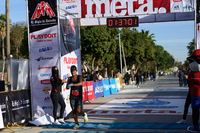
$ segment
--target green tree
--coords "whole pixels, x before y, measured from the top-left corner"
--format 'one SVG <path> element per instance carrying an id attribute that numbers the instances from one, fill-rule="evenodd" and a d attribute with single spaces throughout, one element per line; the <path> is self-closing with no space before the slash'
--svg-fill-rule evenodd
<path id="1" fill-rule="evenodd" d="M 104 66 L 105 67 L 107 67 L 108 63 L 109 65 L 111 61 L 115 59 L 115 57 L 116 49 L 118 45 L 116 45 L 116 37 L 119 32 L 119 30 L 117 29 L 107 29 L 107 27 L 105 26 L 96 26 L 92 27 L 81 27 L 81 40 L 82 48 L 81 46 L 82 57 L 82 61 L 84 62 L 93 62 L 91 63 L 92 67 L 92 70 L 94 70 L 94 67 L 95 61 L 98 62 Z M 88 59 L 92 59 L 92 61 L 91 60 L 89 61 Z"/>
<path id="2" fill-rule="evenodd" d="M 27 26 L 24 26 L 22 43 L 20 49 L 20 58 L 24 58 L 29 59 L 29 54 L 28 39 L 28 31 Z"/>
<path id="3" fill-rule="evenodd" d="M 14 23 L 11 27 L 11 39 L 14 43 L 16 48 L 16 58 L 18 58 L 19 53 L 19 49 L 22 41 L 23 39 L 24 29 L 25 23 L 23 22 L 16 22 L 18 23 Z"/>

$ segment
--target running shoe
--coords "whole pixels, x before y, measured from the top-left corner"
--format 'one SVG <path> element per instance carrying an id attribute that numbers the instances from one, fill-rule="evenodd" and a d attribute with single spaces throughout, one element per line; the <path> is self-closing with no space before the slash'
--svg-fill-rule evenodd
<path id="1" fill-rule="evenodd" d="M 182 119 L 179 121 L 175 123 L 179 124 L 183 124 L 186 123 L 186 120 Z"/>
<path id="2" fill-rule="evenodd" d="M 57 120 L 52 124 L 56 125 L 60 125 L 61 123 Z"/>
<path id="3" fill-rule="evenodd" d="M 86 114 L 82 117 L 84 117 L 84 123 L 87 123 L 88 122 L 88 118 L 86 113 L 83 114 Z"/>
<path id="4" fill-rule="evenodd" d="M 75 130 L 79 128 L 79 125 L 77 124 L 72 128 Z"/>
<path id="5" fill-rule="evenodd" d="M 64 118 L 60 118 L 58 121 L 61 123 L 65 123 Z"/>
<path id="6" fill-rule="evenodd" d="M 199 130 L 199 126 L 189 126 L 187 129 L 187 131 L 192 132 L 198 132 Z"/>

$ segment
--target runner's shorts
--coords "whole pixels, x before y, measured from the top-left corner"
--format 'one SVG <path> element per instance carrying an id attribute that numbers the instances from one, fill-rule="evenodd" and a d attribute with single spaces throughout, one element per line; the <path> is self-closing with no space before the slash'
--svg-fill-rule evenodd
<path id="1" fill-rule="evenodd" d="M 82 108 L 83 104 L 82 99 L 70 99 L 70 102 L 71 108 L 75 108 L 73 107 L 78 108 Z"/>
<path id="2" fill-rule="evenodd" d="M 200 107 L 200 97 L 191 96 L 191 104 L 192 108 L 197 109 L 199 109 Z"/>

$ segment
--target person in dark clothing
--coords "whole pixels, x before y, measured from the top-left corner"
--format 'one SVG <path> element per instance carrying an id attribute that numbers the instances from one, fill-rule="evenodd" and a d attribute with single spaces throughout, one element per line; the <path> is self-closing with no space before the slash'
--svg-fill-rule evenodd
<path id="1" fill-rule="evenodd" d="M 181 124 L 186 123 L 186 119 L 188 111 L 188 109 L 191 103 L 191 92 L 189 88 L 189 90 L 185 101 L 184 109 L 183 118 L 179 121 L 176 123 Z M 188 86 L 190 88 L 190 82 L 191 81 L 187 80 Z M 188 79 L 188 75 L 185 75 L 185 78 Z"/>
<path id="2" fill-rule="evenodd" d="M 181 69 L 178 74 L 179 78 L 179 86 L 182 87 L 183 85 L 183 80 L 184 74 Z"/>
<path id="3" fill-rule="evenodd" d="M 184 87 L 188 86 L 187 82 L 187 78 L 186 80 L 185 75 L 188 75 L 188 70 L 184 68 L 183 67 L 183 72 L 184 74 L 183 79 Z"/>
<path id="4" fill-rule="evenodd" d="M 153 70 L 153 81 L 157 80 L 156 79 L 156 72 L 157 71 Z"/>
<path id="5" fill-rule="evenodd" d="M 140 76 L 140 74 L 138 70 L 137 73 L 135 75 L 136 80 L 136 84 L 134 84 L 138 87 L 136 88 L 139 88 Z"/>
<path id="6" fill-rule="evenodd" d="M 127 85 L 129 85 L 130 75 L 127 73 L 129 72 L 127 72 L 124 77 L 125 83 Z"/>
<path id="7" fill-rule="evenodd" d="M 50 96 L 53 104 L 53 111 L 54 123 L 52 124 L 58 124 L 65 123 L 63 116 L 65 107 L 66 107 L 65 103 L 61 94 L 62 90 L 61 88 L 63 84 L 64 83 L 68 82 L 64 79 L 61 80 L 59 76 L 58 68 L 55 66 L 53 66 L 52 69 L 52 77 L 51 75 L 50 80 L 52 87 Z M 57 111 L 58 105 L 59 103 L 61 107 L 60 112 L 60 119 L 57 119 Z"/>
<path id="8" fill-rule="evenodd" d="M 78 127 L 79 129 L 78 117 L 77 113 L 81 114 L 84 118 L 84 120 L 85 124 L 88 120 L 87 114 L 83 112 L 81 108 L 82 108 L 83 104 L 82 89 L 82 77 L 81 75 L 77 75 L 77 70 L 76 66 L 72 65 L 74 66 L 71 66 L 71 72 L 72 76 L 68 78 L 67 84 L 66 88 L 68 89 L 71 88 L 70 93 L 70 103 L 72 110 L 74 119 L 76 124 L 73 129 L 75 129 L 75 131 Z"/>

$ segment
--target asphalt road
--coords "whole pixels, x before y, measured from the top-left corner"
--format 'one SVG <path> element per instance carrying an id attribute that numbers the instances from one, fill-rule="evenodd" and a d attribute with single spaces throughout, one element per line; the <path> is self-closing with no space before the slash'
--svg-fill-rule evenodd
<path id="1" fill-rule="evenodd" d="M 109 107 L 113 104 L 117 104 L 115 105 L 118 106 L 118 104 L 113 102 L 113 100 L 119 100 L 130 99 L 128 100 L 143 99 L 143 100 L 147 99 L 151 101 L 154 99 L 171 99 L 175 101 L 178 99 L 185 99 L 188 92 L 188 88 L 186 87 L 179 87 L 178 81 L 177 77 L 172 76 L 168 75 L 170 76 L 164 76 L 160 77 L 155 81 L 149 81 L 145 84 L 140 85 L 140 88 L 135 87 L 135 85 L 129 85 L 124 87 L 126 88 L 117 93 L 104 97 L 95 99 L 90 101 L 90 103 L 85 103 L 84 106 L 84 112 L 88 112 L 89 122 L 124 122 L 122 123 L 129 122 L 135 122 L 133 123 L 141 122 L 145 122 L 152 123 L 156 122 L 161 123 L 175 123 L 182 118 L 182 114 L 173 114 L 171 115 L 163 113 L 164 114 L 152 114 L 154 113 L 146 114 L 135 113 L 129 114 L 106 114 L 106 115 L 99 113 L 95 114 L 89 113 L 92 111 L 99 110 L 95 108 L 101 108 L 102 110 L 106 110 L 111 111 L 108 109 L 102 107 Z M 79 129 L 76 131 L 107 131 L 130 132 L 163 132 L 167 133 L 172 132 L 178 132 L 182 133 L 187 132 L 186 129 L 130 129 Z M 46 129 L 42 127 L 30 126 L 24 126 L 24 130 L 18 127 L 13 127 L 12 129 L 17 133 L 28 133 L 26 132 L 36 133 L 47 130 L 50 131 L 72 131 L 72 129 L 60 128 L 56 128 Z M 191 123 L 192 121 L 191 115 L 188 115 L 187 119 L 187 123 Z M 65 121 L 68 122 L 74 122 L 73 118 L 70 118 Z M 2 132 L 6 133 L 10 133 L 11 132 L 8 128 Z M 79 122 L 83 122 L 83 117 L 79 115 Z M 177 103 L 180 105 L 184 105 L 184 102 L 180 102 L 182 103 Z M 109 106 L 103 105 L 107 103 L 107 104 Z"/>

